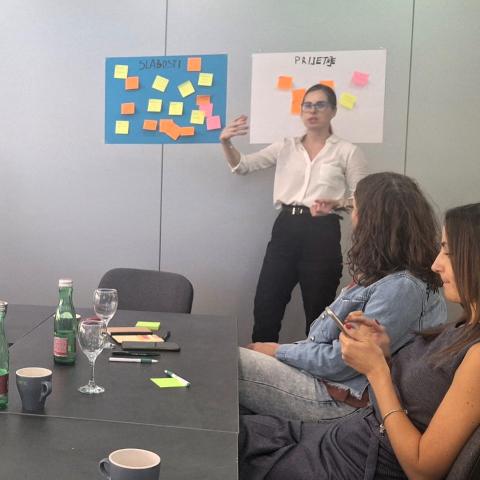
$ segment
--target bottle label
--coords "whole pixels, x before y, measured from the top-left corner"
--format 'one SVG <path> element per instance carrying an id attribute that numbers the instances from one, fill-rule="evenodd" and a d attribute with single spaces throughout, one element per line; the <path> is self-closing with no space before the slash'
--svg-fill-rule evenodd
<path id="1" fill-rule="evenodd" d="M 0 395 L 7 395 L 8 393 L 8 379 L 9 377 L 8 372 L 7 374 L 1 375 L 0 378 Z"/>
<path id="2" fill-rule="evenodd" d="M 67 338 L 57 337 L 55 335 L 54 340 L 54 356 L 61 357 L 66 357 L 68 353 L 68 340 Z"/>

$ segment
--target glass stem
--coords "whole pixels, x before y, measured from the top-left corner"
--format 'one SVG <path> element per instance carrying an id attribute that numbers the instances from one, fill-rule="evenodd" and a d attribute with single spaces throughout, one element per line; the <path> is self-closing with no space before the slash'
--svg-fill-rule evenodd
<path id="1" fill-rule="evenodd" d="M 89 384 L 93 386 L 95 385 L 94 374 L 95 360 L 91 361 L 90 360 L 91 368 L 91 378 L 89 382 Z"/>

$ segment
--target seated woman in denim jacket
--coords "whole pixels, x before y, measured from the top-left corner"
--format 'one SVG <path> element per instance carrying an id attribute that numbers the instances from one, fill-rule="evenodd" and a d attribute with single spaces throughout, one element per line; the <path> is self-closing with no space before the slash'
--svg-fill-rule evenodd
<path id="1" fill-rule="evenodd" d="M 372 405 L 341 419 L 312 423 L 285 420 L 277 417 L 258 415 L 243 415 L 240 420 L 239 453 L 239 480 L 333 480 L 356 479 L 370 480 L 409 479 L 444 479 L 465 443 L 472 443 L 480 425 L 480 383 L 478 379 L 480 358 L 480 203 L 453 208 L 447 212 L 440 251 L 432 267 L 441 276 L 445 298 L 462 306 L 463 312 L 459 319 L 444 326 L 418 335 L 388 361 L 388 338 L 383 327 L 359 314 L 350 314 L 347 325 L 348 336 L 341 334 L 342 354 L 347 364 L 369 377 Z M 451 471 L 448 478 L 460 478 Z"/>
<path id="2" fill-rule="evenodd" d="M 415 332 L 446 322 L 446 305 L 438 290 L 441 280 L 430 268 L 438 249 L 439 229 L 431 207 L 415 182 L 407 176 L 389 172 L 368 175 L 358 183 L 354 196 L 352 245 L 348 255 L 349 268 L 354 282 L 343 290 L 330 307 L 343 321 L 351 312 L 360 311 L 385 327 L 391 340 L 391 351 L 395 352 L 412 339 Z M 342 361 L 339 339 L 340 330 L 335 322 L 324 312 L 312 325 L 307 339 L 290 344 L 265 343 L 257 342 L 240 349 L 239 364 L 239 400 L 243 411 L 280 416 L 290 419 L 309 421 L 342 417 L 368 404 L 367 379 Z"/>

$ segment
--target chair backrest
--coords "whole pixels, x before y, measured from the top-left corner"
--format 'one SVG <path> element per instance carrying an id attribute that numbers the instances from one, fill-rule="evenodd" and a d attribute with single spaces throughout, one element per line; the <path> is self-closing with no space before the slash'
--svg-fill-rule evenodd
<path id="1" fill-rule="evenodd" d="M 187 278 L 179 274 L 161 271 L 125 268 L 116 268 L 106 272 L 100 280 L 99 288 L 114 288 L 118 290 L 119 309 L 145 311 L 184 313 L 191 313 L 193 298 L 193 286 Z"/>
<path id="2" fill-rule="evenodd" d="M 476 480 L 480 479 L 480 426 L 473 434 L 465 445 L 456 459 L 445 480 Z"/>

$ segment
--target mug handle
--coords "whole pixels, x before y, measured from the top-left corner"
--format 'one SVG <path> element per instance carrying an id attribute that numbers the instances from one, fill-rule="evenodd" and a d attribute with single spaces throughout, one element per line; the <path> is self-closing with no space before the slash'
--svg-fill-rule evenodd
<path id="1" fill-rule="evenodd" d="M 41 401 L 47 397 L 52 391 L 52 382 L 50 381 L 43 381 L 41 382 L 42 388 L 40 396 L 40 401 Z"/>
<path id="2" fill-rule="evenodd" d="M 99 469 L 102 474 L 109 479 L 110 479 L 110 464 L 108 458 L 103 458 L 99 463 Z"/>

